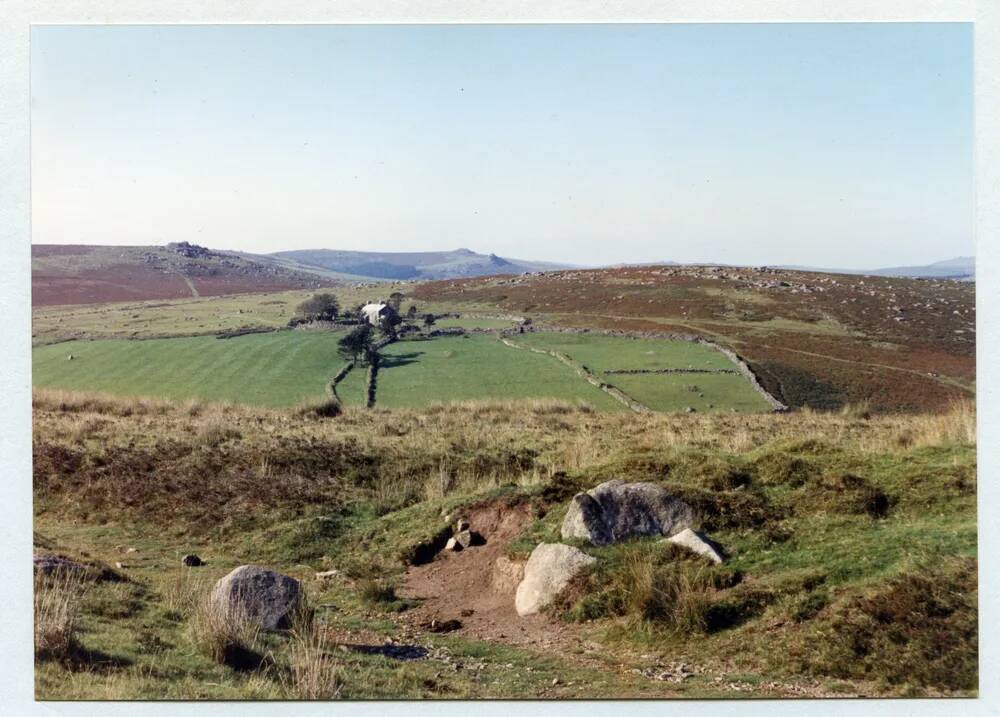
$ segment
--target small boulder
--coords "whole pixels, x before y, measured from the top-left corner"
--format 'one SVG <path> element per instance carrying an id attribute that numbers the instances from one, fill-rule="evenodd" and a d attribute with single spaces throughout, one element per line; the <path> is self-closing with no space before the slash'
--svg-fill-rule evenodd
<path id="1" fill-rule="evenodd" d="M 455 532 L 459 533 L 470 530 L 470 524 L 468 520 L 464 519 L 460 519 L 456 521 Z"/>
<path id="2" fill-rule="evenodd" d="M 339 570 L 335 569 L 332 569 L 315 573 L 315 577 L 317 580 L 324 581 L 334 580 L 339 578 L 343 575 Z"/>
<path id="3" fill-rule="evenodd" d="M 192 567 L 196 567 L 203 566 L 204 564 L 203 560 L 198 556 L 194 554 L 186 554 L 181 558 L 181 562 L 182 566 Z"/>
<path id="4" fill-rule="evenodd" d="M 542 543 L 535 548 L 524 567 L 524 578 L 518 586 L 515 597 L 515 607 L 518 615 L 525 616 L 537 613 L 554 599 L 569 583 L 575 576 L 588 567 L 596 563 L 596 559 L 587 555 L 578 549 L 564 544 L 548 544 Z"/>
<path id="5" fill-rule="evenodd" d="M 561 527 L 561 534 L 564 539 L 583 539 L 595 545 L 607 545 L 638 536 L 659 535 L 671 536 L 695 524 L 695 511 L 685 502 L 673 496 L 661 486 L 646 482 L 627 483 L 621 480 L 610 480 L 584 493 L 575 494 Z"/>
<path id="6" fill-rule="evenodd" d="M 445 550 L 450 551 L 458 551 L 462 550 L 462 546 L 458 542 L 457 537 L 453 536 L 449 538 L 445 546 Z"/>
<path id="7" fill-rule="evenodd" d="M 707 558 L 717 564 L 723 562 L 723 558 L 720 551 L 715 543 L 702 534 L 696 532 L 688 528 L 675 535 L 668 538 L 663 541 L 682 546 L 694 552 Z"/>
<path id="8" fill-rule="evenodd" d="M 216 609 L 226 610 L 244 614 L 251 620 L 258 621 L 264 630 L 286 629 L 290 627 L 294 614 L 301 604 L 301 589 L 298 581 L 291 577 L 254 565 L 243 565 L 235 569 L 217 582 L 211 594 L 211 600 Z"/>

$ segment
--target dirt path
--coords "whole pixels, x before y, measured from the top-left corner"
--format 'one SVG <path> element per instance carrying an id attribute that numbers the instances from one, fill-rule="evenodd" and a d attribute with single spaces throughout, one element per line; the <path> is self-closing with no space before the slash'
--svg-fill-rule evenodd
<path id="1" fill-rule="evenodd" d="M 187 285 L 191 293 L 192 297 L 200 297 L 200 294 L 191 279 L 185 275 L 177 271 L 172 272 L 177 274 Z"/>

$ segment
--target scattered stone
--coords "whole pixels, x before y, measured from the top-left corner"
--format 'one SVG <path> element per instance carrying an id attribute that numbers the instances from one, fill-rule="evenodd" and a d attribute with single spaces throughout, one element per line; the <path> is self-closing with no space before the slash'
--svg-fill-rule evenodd
<path id="1" fill-rule="evenodd" d="M 127 555 L 128 554 L 136 553 L 137 551 L 137 549 L 133 547 L 130 547 L 125 551 Z"/>
<path id="2" fill-rule="evenodd" d="M 473 537 L 472 532 L 466 529 L 457 533 L 454 537 L 457 543 L 464 549 L 470 547 L 473 543 Z"/>
<path id="3" fill-rule="evenodd" d="M 555 677 L 551 682 L 551 686 L 555 686 L 559 685 L 560 681 L 558 677 Z"/>
<path id="4" fill-rule="evenodd" d="M 198 555 L 194 554 L 185 554 L 181 559 L 181 565 L 189 567 L 196 567 L 203 566 L 205 563 Z"/>
<path id="5" fill-rule="evenodd" d="M 707 558 L 715 563 L 720 563 L 724 561 L 720 551 L 715 544 L 704 535 L 696 532 L 688 528 L 677 534 L 662 541 L 682 546 L 694 552 Z"/>
<path id="6" fill-rule="evenodd" d="M 315 579 L 323 581 L 333 580 L 341 577 L 342 573 L 336 569 L 331 569 L 329 570 L 315 573 Z"/>
<path id="7" fill-rule="evenodd" d="M 244 565 L 238 567 L 218 581 L 213 589 L 211 598 L 216 609 L 232 611 L 244 614 L 251 620 L 258 621 L 264 630 L 289 629 L 294 614 L 301 604 L 301 589 L 298 581 L 291 577 L 254 565 Z"/>
<path id="8" fill-rule="evenodd" d="M 550 602 L 567 586 L 571 579 L 588 567 L 596 563 L 596 559 L 587 555 L 578 549 L 564 544 L 550 544 L 542 543 L 535 548 L 524 567 L 524 578 L 518 586 L 515 597 L 515 607 L 519 616 L 533 615 Z"/>
<path id="9" fill-rule="evenodd" d="M 455 530 L 456 534 L 461 532 L 470 530 L 470 523 L 465 519 L 457 519 Z"/>
<path id="10" fill-rule="evenodd" d="M 445 550 L 450 551 L 458 551 L 462 550 L 462 546 L 459 543 L 455 536 L 449 538 L 445 546 Z"/>
<path id="11" fill-rule="evenodd" d="M 121 570 L 121 569 L 125 569 L 129 567 L 126 563 L 118 561 L 119 562 L 115 562 L 115 568 Z"/>
<path id="12" fill-rule="evenodd" d="M 629 483 L 616 479 L 601 484 L 587 492 L 575 494 L 561 527 L 561 536 L 565 539 L 576 538 L 586 540 L 595 545 L 609 545 L 635 536 L 658 535 L 671 536 L 695 524 L 694 510 L 685 502 L 672 496 L 663 487 L 647 482 Z"/>
<path id="13" fill-rule="evenodd" d="M 512 593 L 516 591 L 518 585 L 524 577 L 524 562 L 511 560 L 505 556 L 500 556 L 494 561 L 492 576 L 492 586 L 495 591 L 503 593 Z"/>

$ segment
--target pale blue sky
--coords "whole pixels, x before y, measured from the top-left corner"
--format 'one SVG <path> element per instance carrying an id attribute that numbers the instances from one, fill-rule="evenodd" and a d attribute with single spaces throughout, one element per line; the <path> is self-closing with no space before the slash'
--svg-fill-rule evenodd
<path id="1" fill-rule="evenodd" d="M 968 24 L 770 25 L 286 26 L 34 27 L 32 34 L 32 218 L 35 243 L 151 244 L 187 240 L 212 247 L 260 252 L 302 248 L 433 250 L 463 247 L 515 257 L 589 264 L 665 260 L 767 264 L 790 263 L 857 268 L 926 262 L 973 253 L 972 29 Z"/>

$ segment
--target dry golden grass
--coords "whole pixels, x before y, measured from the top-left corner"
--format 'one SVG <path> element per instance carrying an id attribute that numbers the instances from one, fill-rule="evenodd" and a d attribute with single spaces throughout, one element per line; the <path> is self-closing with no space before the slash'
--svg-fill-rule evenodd
<path id="1" fill-rule="evenodd" d="M 34 648 L 36 659 L 64 659 L 69 657 L 75 645 L 75 639 L 82 600 L 86 586 L 83 575 L 79 571 L 61 570 L 47 576 L 36 574 L 34 582 Z"/>
<path id="2" fill-rule="evenodd" d="M 331 646 L 324 629 L 311 621 L 307 624 L 292 630 L 291 643 L 287 649 L 288 668 L 283 685 L 287 694 L 295 699 L 316 700 L 331 699 L 339 696 L 341 691 L 341 667 L 330 653 Z"/>
<path id="3" fill-rule="evenodd" d="M 190 634 L 193 642 L 201 652 L 216 662 L 242 669 L 259 667 L 261 663 L 262 633 L 260 622 L 251 618 L 242 607 L 242 601 L 238 599 L 222 601 L 216 600 L 209 594 L 196 602 L 190 617 Z"/>

